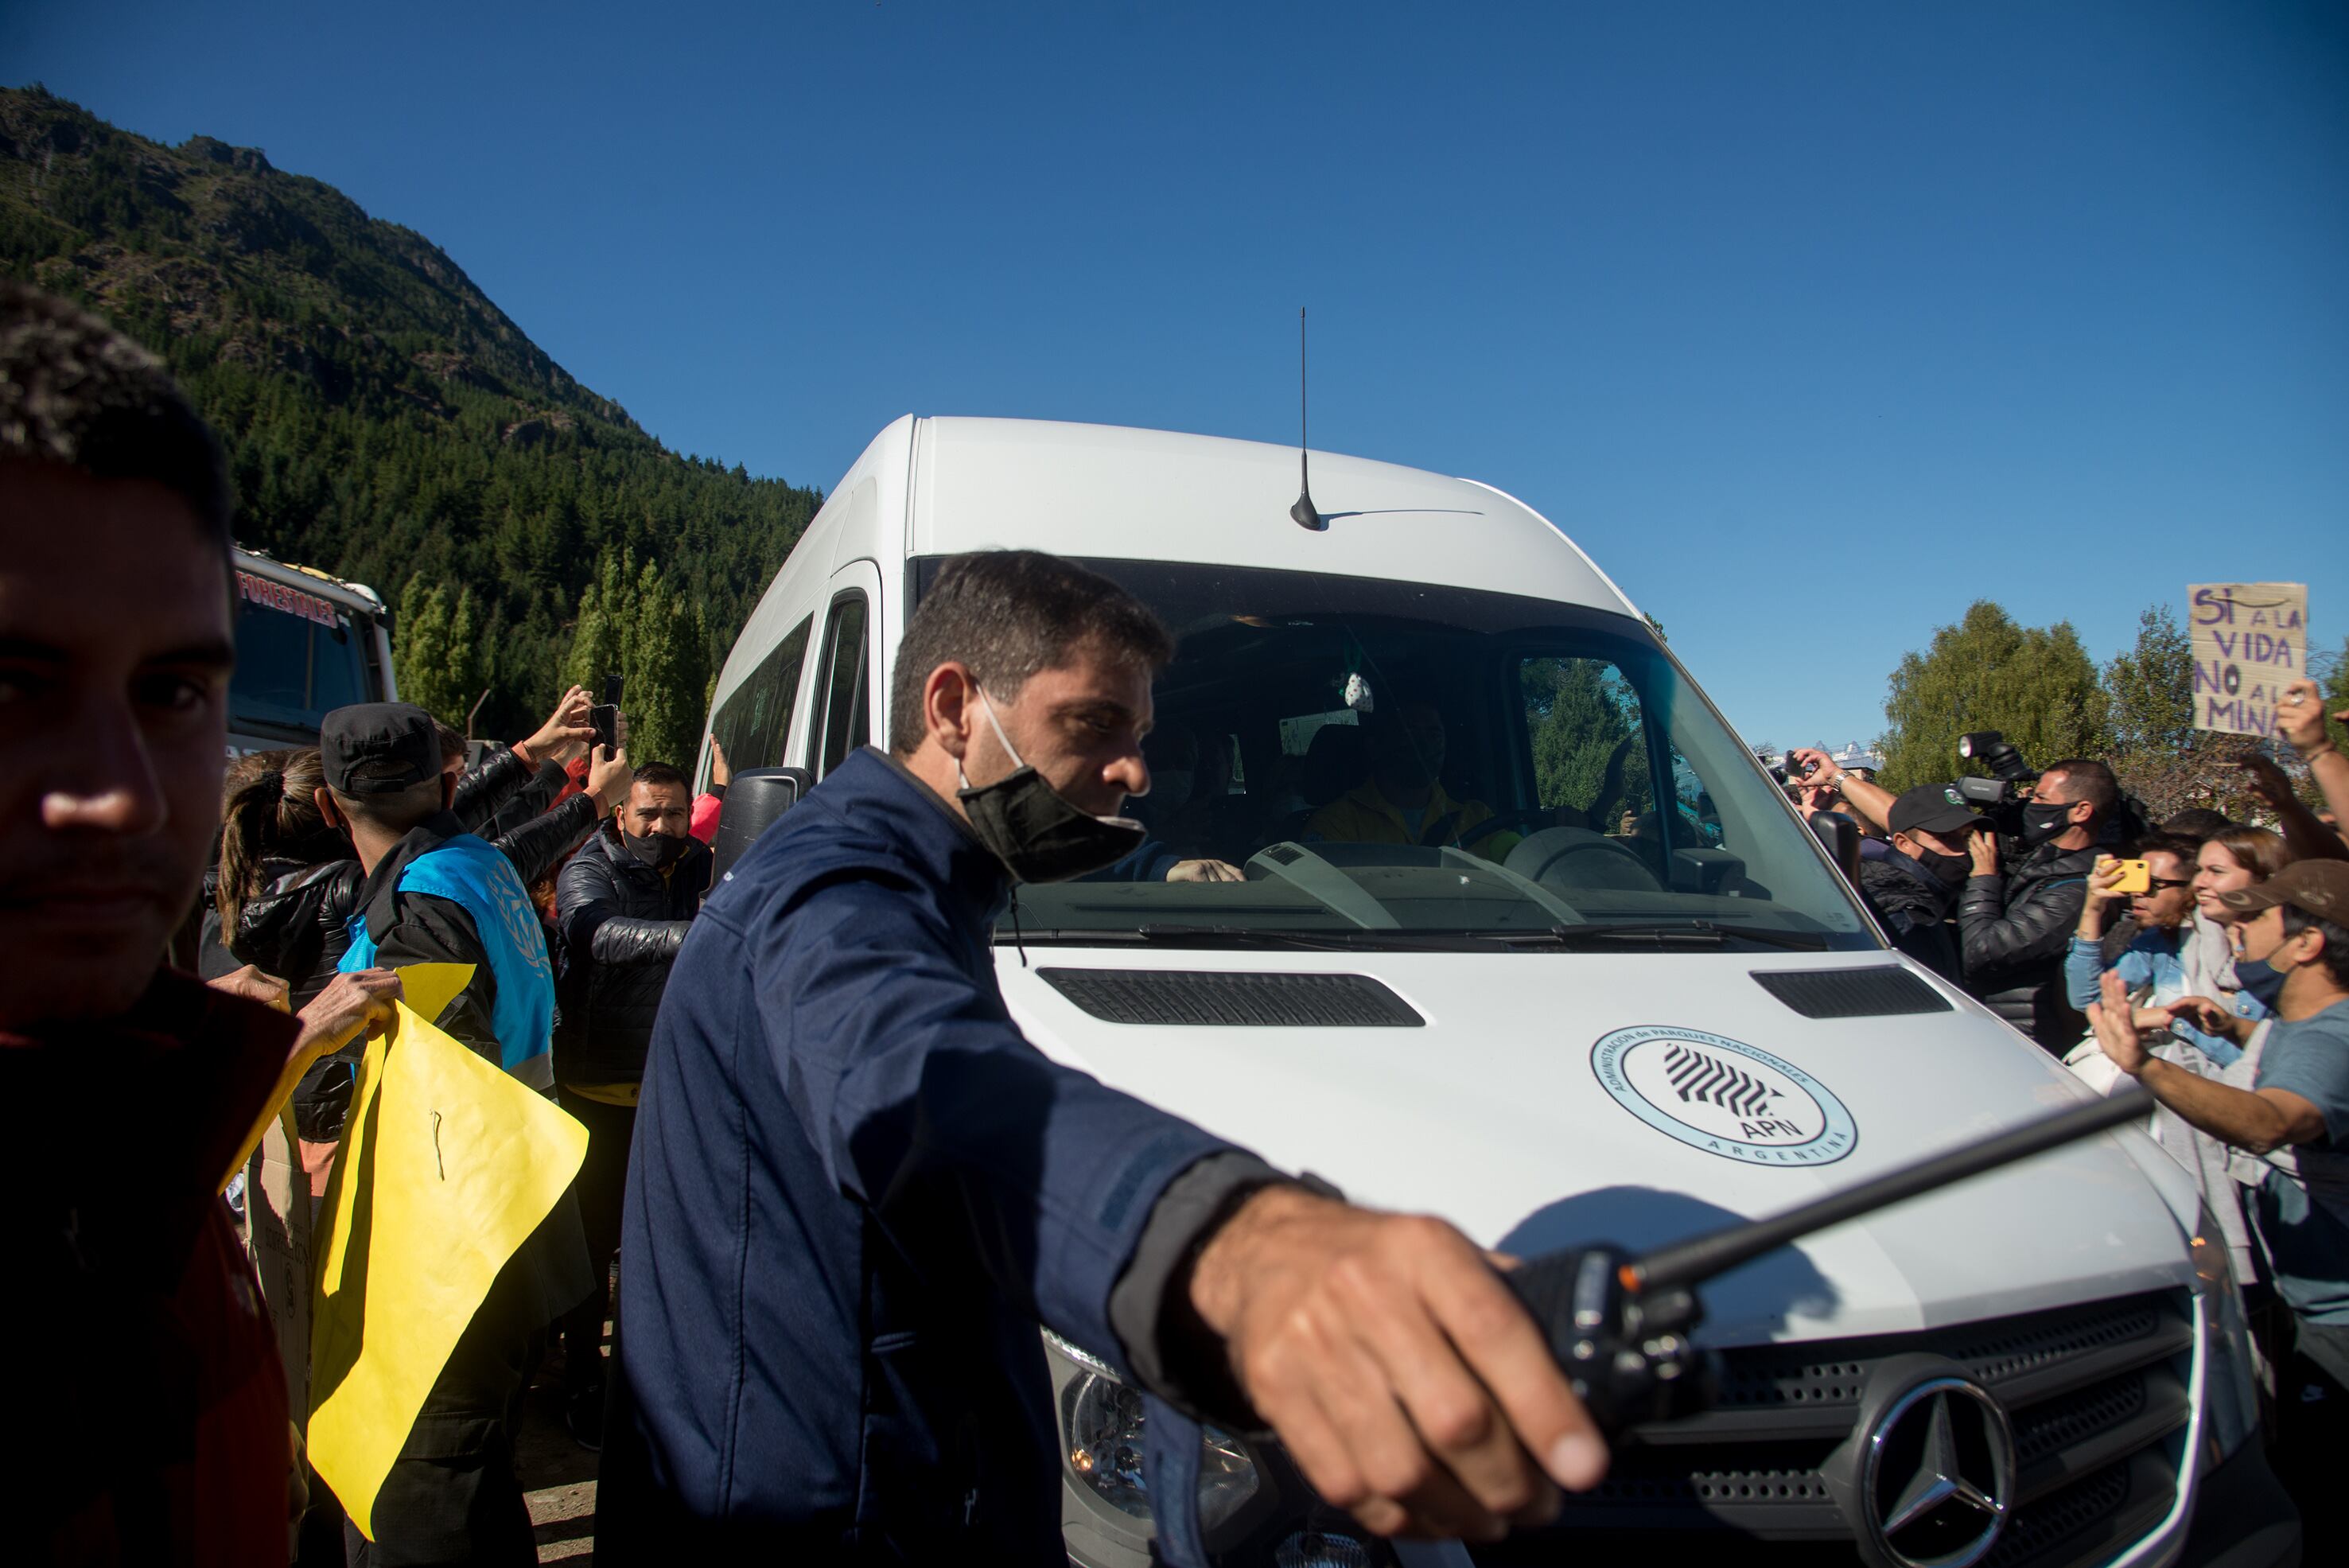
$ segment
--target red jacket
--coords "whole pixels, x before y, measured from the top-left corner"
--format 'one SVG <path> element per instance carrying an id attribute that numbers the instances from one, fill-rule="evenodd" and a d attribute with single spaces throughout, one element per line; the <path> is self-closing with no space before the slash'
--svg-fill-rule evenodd
<path id="1" fill-rule="evenodd" d="M 128 1015 L 103 1023 L 0 1038 L 0 1254 L 9 1259 L 9 1286 L 0 1293 L 0 1344 L 10 1347 L 10 1396 L 0 1410 L 0 1561 L 15 1563 L 245 1565 L 285 1563 L 291 1449 L 285 1374 L 254 1275 L 216 1186 L 277 1077 L 299 1025 L 291 1018 L 166 971 Z"/>

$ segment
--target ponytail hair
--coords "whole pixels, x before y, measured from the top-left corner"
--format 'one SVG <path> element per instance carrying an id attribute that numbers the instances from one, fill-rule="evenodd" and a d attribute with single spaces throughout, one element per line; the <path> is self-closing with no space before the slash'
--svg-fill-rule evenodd
<path id="1" fill-rule="evenodd" d="M 254 754 L 238 760 L 229 770 L 222 810 L 222 829 L 216 898 L 225 938 L 233 938 L 244 906 L 262 890 L 264 861 L 273 858 L 309 858 L 327 827 L 315 801 L 315 791 L 326 783 L 318 750 L 306 749 Z"/>

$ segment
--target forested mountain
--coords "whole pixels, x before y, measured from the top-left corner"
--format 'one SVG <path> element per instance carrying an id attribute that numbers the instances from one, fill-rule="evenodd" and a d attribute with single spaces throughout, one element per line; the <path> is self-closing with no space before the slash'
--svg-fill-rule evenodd
<path id="1" fill-rule="evenodd" d="M 401 649 L 432 674 L 418 693 L 461 723 L 461 691 L 493 690 L 477 732 L 509 738 L 527 730 L 554 696 L 585 588 L 621 566 L 661 583 L 635 602 L 661 606 L 671 621 L 630 631 L 632 641 L 684 643 L 657 652 L 689 694 L 674 705 L 697 732 L 704 687 L 744 618 L 822 499 L 818 493 L 664 449 L 615 402 L 583 387 L 539 348 L 434 244 L 410 230 L 370 216 L 328 184 L 274 169 L 261 152 L 198 136 L 174 149 L 120 130 L 37 87 L 0 90 L 0 271 L 97 307 L 164 357 L 227 445 L 234 474 L 240 542 L 376 587 L 389 604 L 423 611 L 445 589 L 434 626 L 466 628 L 464 646 Z M 647 741 L 674 751 L 683 739 L 662 733 Z"/>

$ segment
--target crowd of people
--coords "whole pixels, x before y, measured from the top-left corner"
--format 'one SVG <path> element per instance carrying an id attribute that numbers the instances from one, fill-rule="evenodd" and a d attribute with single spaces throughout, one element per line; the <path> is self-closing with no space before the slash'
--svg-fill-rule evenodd
<path id="1" fill-rule="evenodd" d="M 885 745 L 859 751 L 717 881 L 713 848 L 731 774 L 714 746 L 705 792 L 674 761 L 634 761 L 574 687 L 525 739 L 484 746 L 400 702 L 331 711 L 315 745 L 222 762 L 231 633 L 226 486 L 217 445 L 154 360 L 93 317 L 27 290 L 0 290 L 0 506 L 31 521 L 0 566 L 0 1057 L 13 1203 L 3 1241 L 25 1271 L 0 1324 L 31 1355 L 10 1413 L 0 1536 L 29 1562 L 280 1562 L 331 1525 L 325 1555 L 380 1566 L 535 1560 L 513 1449 L 521 1397 L 558 1342 L 570 1434 L 604 1455 L 598 1551 L 612 1563 L 814 1552 L 1048 1560 L 1059 1553 L 1057 1443 L 977 1442 L 974 1433 L 1052 1430 L 1036 1324 L 1106 1352 L 1151 1400 L 1154 1445 L 1215 1421 L 1271 1428 L 1317 1490 L 1376 1530 L 1492 1539 L 1599 1478 L 1607 1451 L 1544 1343 L 1477 1249 L 1449 1225 L 1373 1212 L 1035 1052 L 997 992 L 990 932 L 1019 879 L 1235 880 L 1238 867 L 1164 847 L 1206 837 L 1230 761 L 1174 724 L 1144 742 L 1152 684 L 1174 649 L 1156 617 L 1114 585 L 1050 556 L 996 551 L 947 563 L 904 632 Z M 2349 1399 L 2349 774 L 2313 683 L 2285 692 L 2281 729 L 2331 809 L 2310 812 L 2272 762 L 2246 763 L 2264 822 L 2199 811 L 2146 825 L 2097 759 L 2049 764 L 2003 815 L 1980 813 L 1952 781 L 1894 793 L 1818 750 L 1788 753 L 1790 791 L 1863 835 L 1854 887 L 1899 950 L 1987 1005 L 2100 1092 L 2140 1084 L 2159 1106 L 2154 1130 L 2221 1227 L 2271 1376 L 2280 1466 L 2313 1521 L 2333 1509 L 2316 1469 Z M 336 1170 L 364 1054 L 419 962 L 471 969 L 431 1022 L 586 1130 L 576 1179 L 499 1272 L 439 1373 L 360 1530 L 319 1488 L 228 1207 L 283 1096 L 313 1200 Z M 1493 814 L 1443 790 L 1444 722 L 1433 704 L 1398 700 L 1319 749 L 1359 746 L 1365 783 L 1312 797 L 1282 836 L 1409 845 L 1474 830 Z M 196 979 L 161 959 L 192 903 Z M 1121 815 L 1157 774 L 1147 826 Z M 954 1295 L 951 1344 L 929 1303 Z"/>
<path id="2" fill-rule="evenodd" d="M 2278 702 L 2280 737 L 2305 764 L 2326 809 L 2308 808 L 2273 760 L 2256 753 L 2241 766 L 2266 822 L 2239 822 L 2200 807 L 2149 826 L 2129 806 L 2109 765 L 2094 759 L 2064 759 L 2041 771 L 2011 825 L 1975 810 L 1953 784 L 1928 784 L 1894 794 L 1814 748 L 1788 753 L 1789 789 L 1805 815 L 1842 815 L 1865 834 L 1857 886 L 1898 948 L 1997 1012 L 2100 1092 L 2140 1085 L 2158 1101 L 2154 1137 L 2190 1173 L 2224 1235 L 2271 1376 L 2278 1473 L 2300 1502 L 2311 1533 L 2340 1519 L 2337 1491 L 2323 1461 L 2349 1414 L 2349 841 L 2338 828 L 2349 813 L 2349 762 L 2332 742 L 2320 689 L 2305 677 L 2291 681 Z"/>

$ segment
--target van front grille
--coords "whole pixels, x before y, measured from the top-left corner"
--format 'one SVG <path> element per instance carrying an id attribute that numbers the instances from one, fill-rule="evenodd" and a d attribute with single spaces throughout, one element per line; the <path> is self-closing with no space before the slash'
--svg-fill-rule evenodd
<path id="1" fill-rule="evenodd" d="M 1724 1354 L 1721 1396 L 1713 1410 L 1687 1421 L 1637 1430 L 1620 1446 L 1605 1483 L 1568 1503 L 1557 1524 L 1472 1553 L 1484 1568 L 1573 1564 L 1660 1555 L 1659 1532 L 1687 1532 L 1734 1552 L 1740 1564 L 1857 1563 L 1853 1529 L 1827 1480 L 1835 1452 L 1851 1439 L 1864 1394 L 1874 1370 L 1891 1357 L 1924 1352 L 1957 1363 L 2007 1410 L 2017 1447 L 2016 1507 L 1990 1563 L 1998 1568 L 2064 1568 L 2102 1559 L 2158 1526 L 2175 1502 L 2177 1479 L 2167 1441 L 2189 1421 L 2193 1328 L 2188 1298 L 2167 1292 L 1908 1334 L 1732 1349 Z"/>

